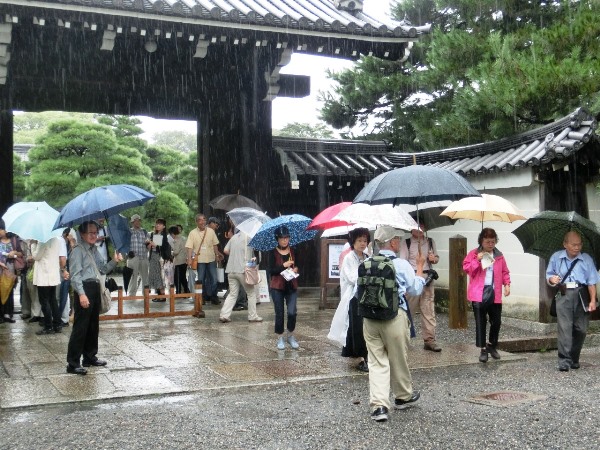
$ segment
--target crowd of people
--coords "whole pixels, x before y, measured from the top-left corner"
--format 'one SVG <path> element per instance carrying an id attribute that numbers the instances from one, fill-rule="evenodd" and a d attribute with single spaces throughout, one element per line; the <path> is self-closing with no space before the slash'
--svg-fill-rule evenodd
<path id="1" fill-rule="evenodd" d="M 413 319 L 418 311 L 421 316 L 421 332 L 425 350 L 437 353 L 442 351 L 436 340 L 435 327 L 434 281 L 437 277 L 433 267 L 439 260 L 434 240 L 425 236 L 425 224 L 420 223 L 407 240 L 401 239 L 404 233 L 387 226 L 377 227 L 374 236 L 375 246 L 370 246 L 370 231 L 365 228 L 357 228 L 349 232 L 347 250 L 342 251 L 339 262 L 340 276 L 340 302 L 332 320 L 328 338 L 342 345 L 342 356 L 359 358 L 358 370 L 368 372 L 369 376 L 371 419 L 379 422 L 386 421 L 392 406 L 390 390 L 394 399 L 393 408 L 402 409 L 420 399 L 420 391 L 413 390 L 408 363 L 408 341 L 415 336 Z M 593 258 L 582 252 L 582 237 L 575 229 L 564 235 L 563 249 L 555 252 L 549 260 L 546 276 L 549 285 L 557 288 L 556 311 L 558 330 L 558 371 L 576 370 L 580 368 L 579 358 L 588 327 L 589 313 L 597 308 L 596 285 L 600 280 Z M 495 359 L 501 358 L 497 348 L 500 334 L 503 298 L 510 297 L 510 272 L 503 254 L 496 246 L 499 240 L 496 230 L 484 227 L 478 237 L 478 246 L 467 253 L 462 267 L 469 279 L 467 298 L 471 303 L 475 322 L 475 344 L 479 350 L 479 362 L 488 362 L 488 355 Z M 364 285 L 377 278 L 379 274 L 370 261 L 373 254 L 383 255 L 394 267 L 397 313 L 386 319 L 370 317 L 361 306 L 367 293 Z"/>
<path id="2" fill-rule="evenodd" d="M 374 233 L 374 246 L 368 228 L 356 228 L 348 233 L 348 248 L 340 256 L 340 301 L 332 322 L 328 338 L 342 345 L 342 356 L 359 358 L 357 369 L 369 374 L 371 417 L 376 421 L 386 421 L 391 408 L 402 409 L 420 398 L 420 391 L 413 390 L 408 361 L 409 339 L 416 336 L 413 321 L 420 312 L 423 350 L 437 353 L 443 351 L 436 339 L 435 294 L 435 266 L 439 261 L 435 241 L 427 237 L 425 224 L 421 222 L 406 240 L 403 232 L 387 226 L 379 226 Z M 66 228 L 61 236 L 42 242 L 23 240 L 7 231 L 0 219 L 0 270 L 20 278 L 21 319 L 42 324 L 37 334 L 41 336 L 62 332 L 62 328 L 69 326 L 69 315 L 74 312 L 73 328 L 67 349 L 67 372 L 84 376 L 89 366 L 105 366 L 107 362 L 98 358 L 99 315 L 104 278 L 124 257 L 115 251 L 109 260 L 110 235 L 100 220 L 82 222 L 77 231 Z M 218 219 L 200 214 L 195 216 L 196 226 L 185 238 L 181 225 L 168 227 L 164 219 L 157 219 L 150 233 L 141 227 L 141 216 L 131 216 L 130 250 L 127 256 L 128 296 L 136 296 L 139 286 L 151 288 L 161 295 L 167 286 L 174 285 L 178 294 L 192 292 L 196 278 L 202 282 L 205 301 L 219 306 L 217 268 L 227 258 L 225 271 L 229 289 L 219 314 L 219 322 L 230 323 L 233 309 L 247 309 L 249 323 L 260 323 L 264 319 L 257 314 L 257 281 L 247 277 L 246 269 L 258 265 L 261 255 L 249 246 L 249 238 L 229 221 L 221 242 L 217 234 L 220 224 Z M 557 288 L 556 309 L 558 328 L 558 371 L 580 369 L 580 355 L 588 327 L 589 313 L 597 308 L 596 285 L 600 278 L 592 258 L 582 251 L 582 237 L 575 229 L 564 235 L 563 249 L 555 252 L 549 260 L 546 276 L 549 285 Z M 479 362 L 486 363 L 489 357 L 500 359 L 498 349 L 503 299 L 510 296 L 510 272 L 503 254 L 497 247 L 499 239 L 495 229 L 484 227 L 478 237 L 478 246 L 467 253 L 462 267 L 469 279 L 467 298 L 471 303 L 475 321 L 475 344 L 479 350 Z M 266 255 L 269 287 L 275 314 L 274 325 L 276 350 L 297 349 L 301 346 L 295 336 L 299 270 L 294 249 L 290 247 L 290 230 L 285 226 L 280 226 L 273 231 L 277 246 Z M 391 286 L 382 281 L 381 291 L 392 296 L 390 315 L 367 314 L 366 289 L 386 264 L 393 269 Z M 0 306 L 0 323 L 15 323 L 14 288 Z M 241 296 L 247 298 L 245 307 L 236 308 Z M 390 308 L 384 299 L 379 301 Z"/>

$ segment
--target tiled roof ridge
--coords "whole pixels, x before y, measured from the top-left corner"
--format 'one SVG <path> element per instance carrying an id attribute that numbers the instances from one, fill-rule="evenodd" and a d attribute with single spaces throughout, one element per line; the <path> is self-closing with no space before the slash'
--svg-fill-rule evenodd
<path id="1" fill-rule="evenodd" d="M 361 12 L 354 13 L 336 8 L 332 0 L 124 0 L 37 0 L 37 3 L 64 5 L 79 5 L 104 9 L 111 9 L 139 13 L 143 12 L 155 15 L 176 16 L 203 19 L 214 21 L 216 26 L 222 22 L 247 23 L 277 27 L 283 31 L 287 28 L 318 32 L 334 32 L 356 36 L 363 36 L 413 39 L 430 31 L 432 25 L 413 26 L 404 21 L 397 21 L 391 18 L 377 19 Z M 36 0 L 30 0 L 28 4 L 36 3 Z"/>

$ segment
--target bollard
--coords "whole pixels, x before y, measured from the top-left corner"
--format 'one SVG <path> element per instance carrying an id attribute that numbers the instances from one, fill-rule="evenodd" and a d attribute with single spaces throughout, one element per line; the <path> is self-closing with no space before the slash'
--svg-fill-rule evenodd
<path id="1" fill-rule="evenodd" d="M 467 329 L 467 305 L 466 292 L 467 276 L 463 270 L 462 265 L 467 252 L 466 247 L 467 241 L 465 237 L 458 235 L 449 238 L 449 329 Z"/>
<path id="2" fill-rule="evenodd" d="M 194 317 L 201 318 L 205 317 L 205 313 L 202 309 L 203 301 L 202 296 L 203 292 L 202 285 L 200 282 L 196 282 L 195 285 L 195 291 L 194 289 L 195 297 L 194 295 L 195 303 L 194 313 L 193 315 Z"/>

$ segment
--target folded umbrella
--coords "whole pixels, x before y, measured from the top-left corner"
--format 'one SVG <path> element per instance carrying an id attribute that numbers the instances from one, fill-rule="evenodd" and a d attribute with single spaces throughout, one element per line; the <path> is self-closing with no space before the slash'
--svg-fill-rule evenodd
<path id="1" fill-rule="evenodd" d="M 110 238 L 117 252 L 124 254 L 128 253 L 130 248 L 131 232 L 129 220 L 125 217 L 119 214 L 116 214 L 108 217 L 108 226 Z"/>

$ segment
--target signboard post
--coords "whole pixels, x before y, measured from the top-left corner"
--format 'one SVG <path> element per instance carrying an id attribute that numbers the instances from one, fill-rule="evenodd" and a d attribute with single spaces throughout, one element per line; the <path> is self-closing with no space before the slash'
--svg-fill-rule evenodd
<path id="1" fill-rule="evenodd" d="M 328 297 L 329 293 L 339 287 L 340 270 L 339 263 L 339 257 L 347 240 L 343 239 L 321 239 L 321 260 L 320 277 L 321 281 L 320 285 L 321 289 L 319 309 L 335 309 L 339 301 L 339 297 Z"/>

